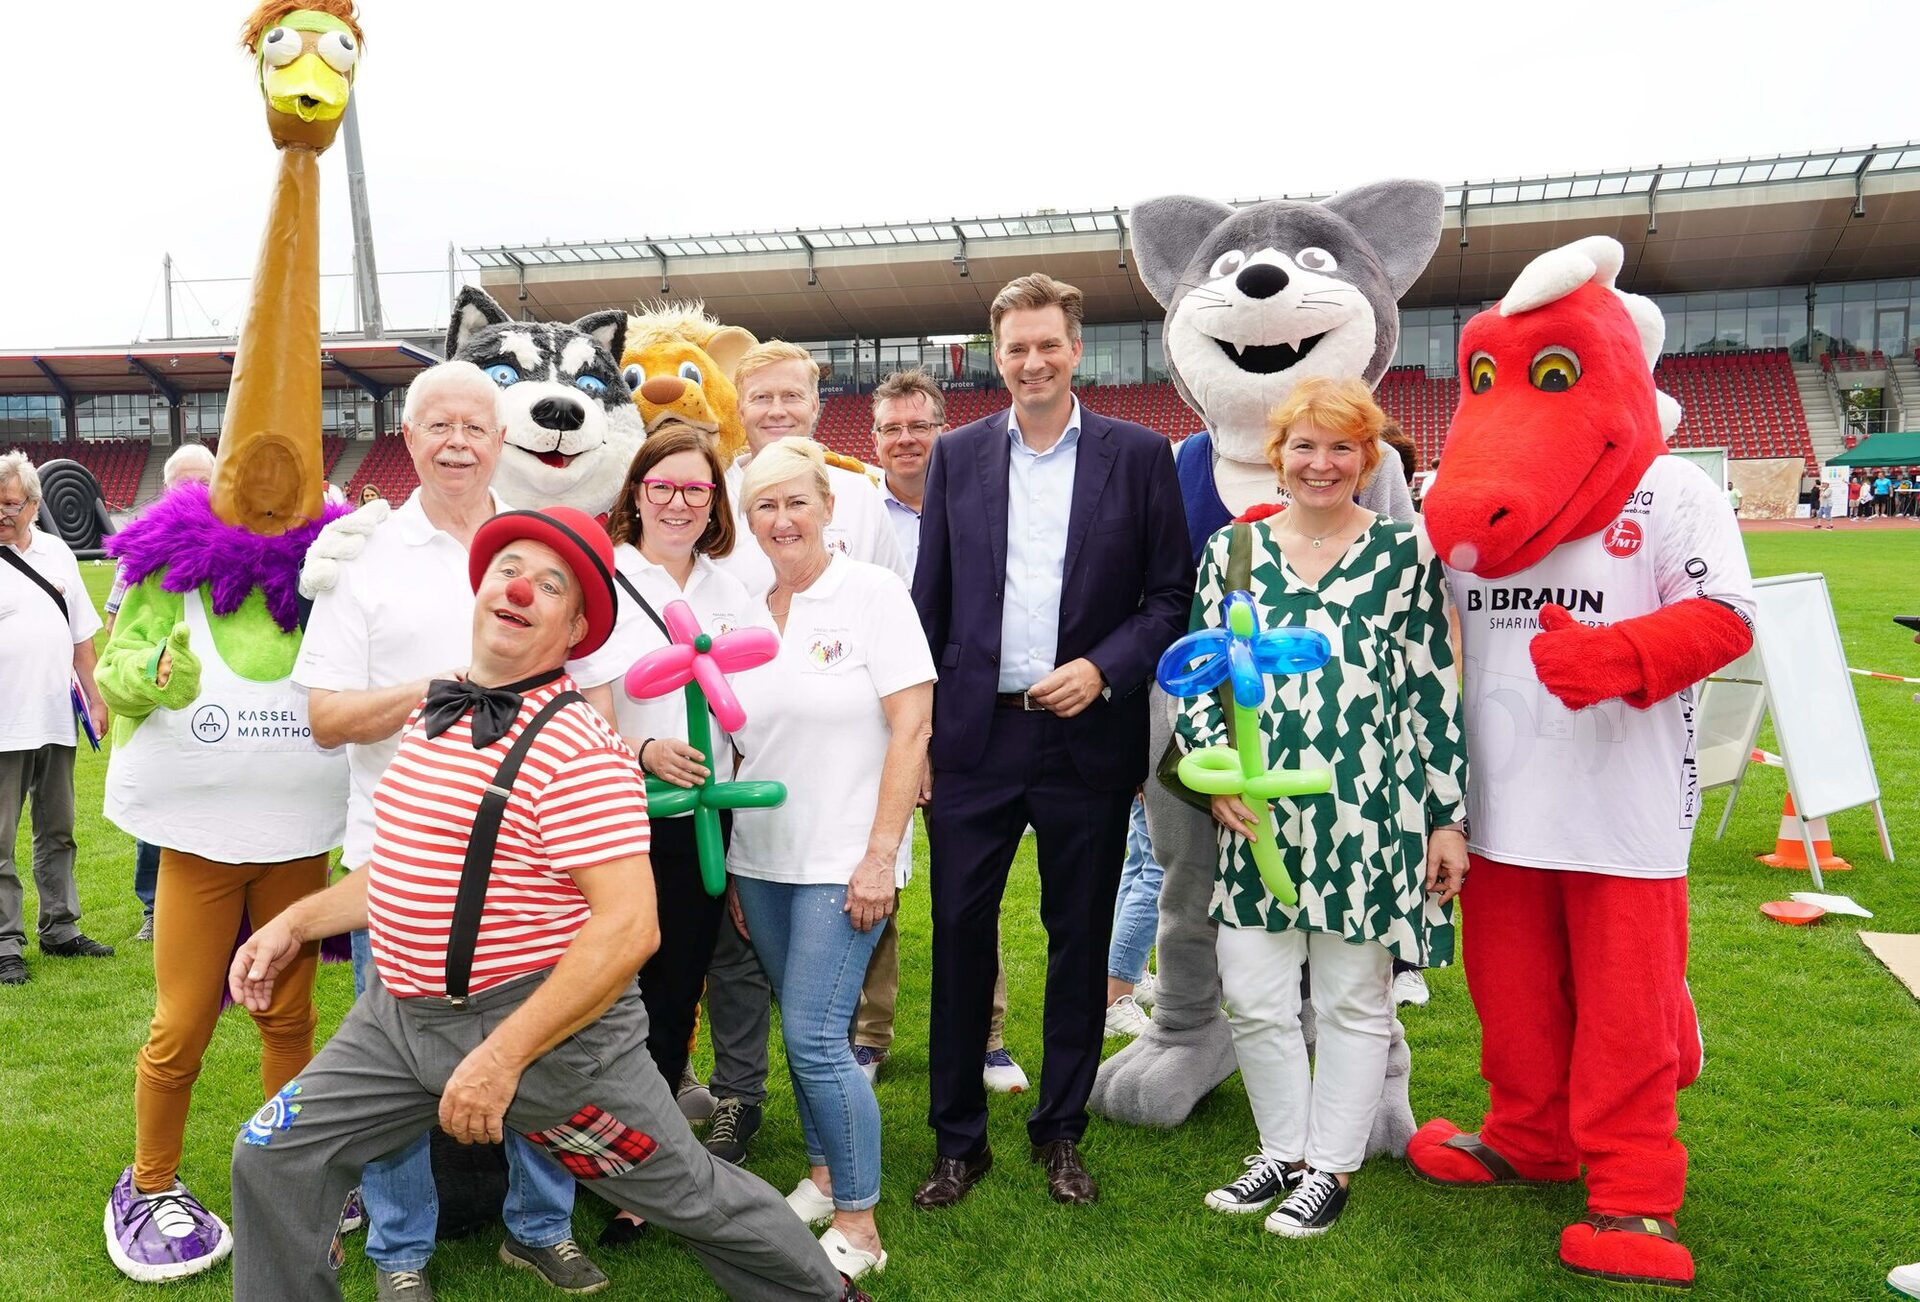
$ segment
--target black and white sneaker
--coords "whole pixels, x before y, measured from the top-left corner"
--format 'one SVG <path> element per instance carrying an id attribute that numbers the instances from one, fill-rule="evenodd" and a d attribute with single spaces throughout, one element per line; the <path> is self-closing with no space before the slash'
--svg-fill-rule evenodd
<path id="1" fill-rule="evenodd" d="M 1317 1236 L 1331 1228 L 1347 1204 L 1350 1192 L 1331 1173 L 1308 1169 L 1297 1187 L 1264 1222 L 1266 1230 L 1286 1237 L 1301 1238 Z"/>
<path id="2" fill-rule="evenodd" d="M 1207 1194 L 1204 1201 L 1210 1209 L 1229 1214 L 1247 1214 L 1262 1211 L 1277 1198 L 1292 1192 L 1300 1184 L 1304 1170 L 1289 1170 L 1284 1162 L 1257 1153 L 1244 1158 L 1247 1171 L 1236 1180 Z"/>

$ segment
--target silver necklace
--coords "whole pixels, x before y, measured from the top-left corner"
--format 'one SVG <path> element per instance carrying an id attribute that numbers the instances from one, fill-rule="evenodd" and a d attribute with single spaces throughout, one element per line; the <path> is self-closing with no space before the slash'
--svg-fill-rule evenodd
<path id="1" fill-rule="evenodd" d="M 1307 539 L 1313 549 L 1320 549 L 1325 539 L 1332 536 L 1342 528 L 1350 517 L 1351 513 L 1351 505 L 1348 511 L 1335 526 L 1318 537 L 1307 535 L 1303 531 L 1299 531 L 1301 536 Z"/>

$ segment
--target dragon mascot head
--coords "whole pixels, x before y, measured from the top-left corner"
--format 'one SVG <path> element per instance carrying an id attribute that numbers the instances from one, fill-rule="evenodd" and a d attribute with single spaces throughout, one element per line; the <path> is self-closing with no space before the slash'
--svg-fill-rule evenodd
<path id="1" fill-rule="evenodd" d="M 1653 372 L 1664 340 L 1664 320 L 1651 300 L 1613 288 L 1624 257 L 1620 243 L 1598 235 L 1553 250 L 1530 263 L 1495 309 L 1478 315 L 1463 328 L 1459 351 L 1462 392 L 1444 448 L 1442 473 L 1422 505 L 1437 553 L 1450 565 L 1491 579 L 1507 576 L 1536 564 L 1557 546 L 1608 528 L 1680 420 L 1680 404 L 1654 387 Z"/>

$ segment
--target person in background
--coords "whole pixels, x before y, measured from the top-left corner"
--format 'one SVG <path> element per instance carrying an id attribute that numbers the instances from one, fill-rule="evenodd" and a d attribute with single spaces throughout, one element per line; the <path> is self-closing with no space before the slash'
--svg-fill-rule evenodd
<path id="1" fill-rule="evenodd" d="M 135 840 L 134 892 L 143 909 L 143 922 L 133 938 L 137 943 L 153 941 L 154 911 L 161 848 Z M 185 482 L 210 483 L 216 458 L 202 442 L 187 442 L 170 454 L 163 466 L 163 493 Z M 128 585 L 126 563 L 116 565 L 115 577 L 104 606 L 106 638 L 111 638 Z"/>
<path id="2" fill-rule="evenodd" d="M 741 1162 L 763 1119 L 769 1061 L 771 988 L 754 949 L 731 927 L 722 927 L 707 980 L 708 1027 L 715 1061 L 708 1086 L 715 1103 L 704 1140 L 710 1151 L 728 1161 Z M 748 447 L 727 470 L 726 483 L 736 511 L 736 537 L 752 536 L 740 485 L 760 451 L 785 437 L 811 438 L 820 416 L 819 366 L 804 348 L 775 339 L 750 348 L 737 362 L 734 375 Z M 865 474 L 831 465 L 825 470 L 836 508 L 821 530 L 826 550 L 889 569 L 907 583 L 913 578 L 875 484 Z M 722 567 L 744 585 L 750 597 L 764 600 L 776 577 L 767 553 L 757 546 L 740 545 L 726 558 Z"/>
<path id="3" fill-rule="evenodd" d="M 385 500 L 381 489 L 375 484 L 370 482 L 364 486 L 359 495 L 356 506 L 364 506 L 376 500 Z"/>
<path id="4" fill-rule="evenodd" d="M 871 396 L 877 462 L 883 472 L 880 493 L 910 575 L 919 553 L 920 516 L 934 441 L 947 430 L 944 394 L 935 381 L 922 370 L 915 368 L 887 375 Z M 889 926 L 874 949 L 854 1026 L 854 1057 L 870 1081 L 876 1079 L 893 1043 L 899 979 L 898 927 Z M 983 1066 L 983 1083 L 996 1092 L 1020 1093 L 1029 1087 L 1027 1075 L 1005 1047 L 1004 1030 L 1008 1002 L 1005 965 L 1003 957 L 995 985 Z"/>
<path id="5" fill-rule="evenodd" d="M 1813 529 L 1833 529 L 1834 486 L 1832 481 L 1823 478 L 1816 483 L 1816 516 Z"/>
<path id="6" fill-rule="evenodd" d="M 1881 467 L 1875 473 L 1872 484 L 1872 489 L 1875 514 L 1882 517 L 1890 517 L 1892 513 L 1893 501 L 1891 494 L 1892 490 L 1892 481 L 1887 468 Z"/>
<path id="7" fill-rule="evenodd" d="M 1164 872 L 1153 853 L 1142 795 L 1137 792 L 1130 808 L 1125 855 L 1116 901 L 1108 957 L 1105 1032 L 1106 1038 L 1132 1038 L 1146 1031 L 1152 1000 L 1152 975 L 1146 967 L 1157 932 L 1159 899 Z"/>
<path id="8" fill-rule="evenodd" d="M 0 710 L 0 984 L 23 984 L 30 979 L 24 959 L 24 894 L 14 859 L 21 814 L 32 805 L 32 871 L 38 893 L 37 939 L 43 956 L 60 958 L 113 956 L 113 948 L 88 938 L 79 930 L 80 908 L 74 873 L 74 765 L 79 737 L 71 693 L 76 678 L 96 736 L 106 728 L 106 710 L 93 677 L 97 659 L 93 638 L 101 626 L 71 551 L 61 539 L 33 525 L 41 503 L 40 477 L 25 453 L 0 454 L 0 612 L 6 615 L 0 640 L 0 682 L 6 685 L 6 708 Z"/>
<path id="9" fill-rule="evenodd" d="M 1898 470 L 1894 489 L 1895 515 L 1909 518 L 1915 514 L 1914 477 L 1912 467 Z"/>

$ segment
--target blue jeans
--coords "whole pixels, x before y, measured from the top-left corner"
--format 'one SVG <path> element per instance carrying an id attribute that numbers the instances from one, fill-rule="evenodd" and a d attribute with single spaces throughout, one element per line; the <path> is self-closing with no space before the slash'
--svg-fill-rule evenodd
<path id="1" fill-rule="evenodd" d="M 1153 855 L 1142 798 L 1136 794 L 1132 804 L 1122 873 L 1114 912 L 1107 973 L 1113 979 L 1137 985 L 1142 978 L 1157 934 L 1158 903 L 1162 887 L 1163 869 Z"/>
<path id="2" fill-rule="evenodd" d="M 152 915 L 156 895 L 161 847 L 135 840 L 136 862 L 134 878 L 134 893 L 142 904 L 146 914 Z"/>
<path id="3" fill-rule="evenodd" d="M 810 1164 L 829 1168 L 835 1208 L 852 1212 L 873 1207 L 880 1200 L 881 1116 L 871 1084 L 854 1060 L 848 1034 L 873 949 L 890 920 L 863 933 L 855 929 L 844 910 L 845 885 L 795 885 L 736 877 L 732 878 L 751 939 L 780 1007 L 783 1041 Z"/>
<path id="4" fill-rule="evenodd" d="M 424 1270 L 434 1249 L 438 1216 L 438 1202 L 429 1153 L 430 1131 L 398 1153 L 363 1167 L 361 1194 L 367 1218 L 366 1256 L 382 1271 Z M 505 1144 L 509 1170 L 509 1189 L 502 1216 L 513 1238 L 530 1247 L 550 1247 L 571 1237 L 571 1217 L 576 1190 L 572 1176 L 517 1133 L 508 1131 Z M 351 933 L 355 995 L 364 993 L 372 967 L 367 931 Z"/>

